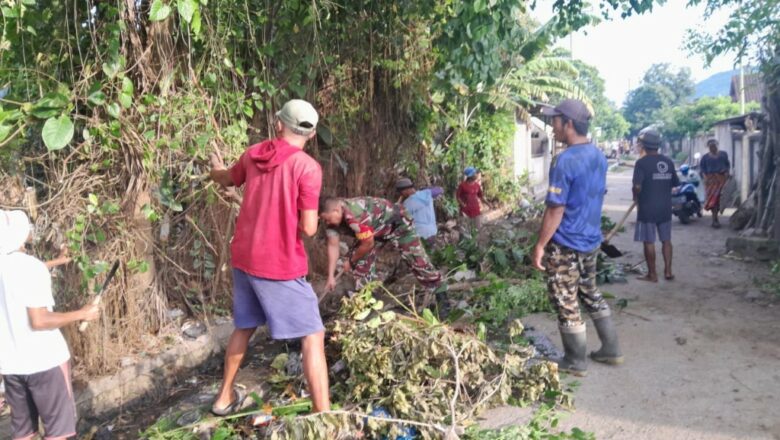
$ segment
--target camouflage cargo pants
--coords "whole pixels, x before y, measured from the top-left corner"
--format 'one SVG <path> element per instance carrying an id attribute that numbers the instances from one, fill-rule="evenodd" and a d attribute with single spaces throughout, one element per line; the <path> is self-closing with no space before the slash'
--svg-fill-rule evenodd
<path id="1" fill-rule="evenodd" d="M 435 290 L 441 286 L 441 275 L 432 264 L 421 241 L 410 222 L 405 220 L 389 234 L 382 237 L 381 241 L 388 242 L 401 252 L 401 257 L 411 269 L 417 279 L 426 289 Z M 375 265 L 377 253 L 376 245 L 372 250 L 356 263 L 352 270 L 356 281 L 356 288 L 360 289 L 367 283 L 375 279 L 376 275 Z"/>
<path id="2" fill-rule="evenodd" d="M 609 310 L 609 306 L 604 299 L 596 284 L 598 249 L 589 253 L 584 253 L 550 242 L 545 250 L 546 259 L 545 263 L 549 297 L 558 314 L 559 324 L 565 327 L 572 327 L 582 324 L 579 302 L 580 300 L 588 314 Z"/>

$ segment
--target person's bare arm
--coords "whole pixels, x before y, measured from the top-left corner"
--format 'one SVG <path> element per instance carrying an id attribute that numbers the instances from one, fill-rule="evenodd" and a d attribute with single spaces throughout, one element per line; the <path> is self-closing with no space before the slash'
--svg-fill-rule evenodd
<path id="1" fill-rule="evenodd" d="M 298 228 L 305 236 L 310 237 L 314 236 L 316 234 L 318 225 L 318 213 L 316 209 L 311 210 L 301 210 L 300 215 Z"/>
<path id="2" fill-rule="evenodd" d="M 69 257 L 67 246 L 64 245 L 60 247 L 60 252 L 57 258 L 49 261 L 45 262 L 47 269 L 49 269 L 70 263 L 73 260 Z"/>
<path id="3" fill-rule="evenodd" d="M 61 256 L 49 261 L 44 262 L 48 270 L 56 267 L 70 263 L 73 260 L 69 257 L 65 256 Z"/>
<path id="4" fill-rule="evenodd" d="M 224 187 L 231 187 L 235 185 L 228 169 L 224 165 L 223 161 L 215 154 L 211 154 L 211 162 L 212 168 L 210 174 L 211 179 L 219 184 Z"/>
<path id="5" fill-rule="evenodd" d="M 330 291 L 334 289 L 336 284 L 335 277 L 335 273 L 340 251 L 340 240 L 339 236 L 336 235 L 327 237 L 327 255 L 328 259 L 327 272 L 327 276 L 328 276 L 325 288 L 326 291 Z"/>
<path id="6" fill-rule="evenodd" d="M 373 236 L 366 239 L 360 241 L 358 246 L 351 257 L 351 261 L 348 261 L 350 267 L 356 263 L 370 252 L 374 248 L 375 242 Z"/>
<path id="7" fill-rule="evenodd" d="M 50 330 L 60 328 L 77 321 L 92 321 L 99 317 L 100 306 L 89 303 L 78 310 L 67 312 L 52 312 L 44 307 L 29 307 L 27 308 L 30 325 L 33 330 Z"/>
<path id="8" fill-rule="evenodd" d="M 555 233 L 560 225 L 565 210 L 565 206 L 552 206 L 548 205 L 545 210 L 539 234 L 539 237 L 533 251 L 532 260 L 533 267 L 539 270 L 545 270 L 542 264 L 542 260 L 544 256 L 544 249 Z"/>

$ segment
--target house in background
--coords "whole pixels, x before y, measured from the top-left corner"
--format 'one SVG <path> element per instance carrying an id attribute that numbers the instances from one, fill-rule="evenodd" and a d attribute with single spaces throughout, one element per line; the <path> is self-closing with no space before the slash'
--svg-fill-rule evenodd
<path id="1" fill-rule="evenodd" d="M 527 173 L 533 197 L 538 197 L 547 191 L 550 164 L 551 164 L 553 140 L 552 127 L 546 124 L 542 120 L 532 116 L 528 122 L 518 118 L 516 122 L 515 134 L 512 151 L 513 169 L 514 176 L 519 177 Z"/>
<path id="2" fill-rule="evenodd" d="M 764 93 L 764 87 L 761 75 L 756 73 L 744 74 L 744 83 L 745 103 L 755 102 L 760 104 L 762 101 Z M 740 102 L 740 75 L 732 75 L 729 94 L 733 102 Z"/>

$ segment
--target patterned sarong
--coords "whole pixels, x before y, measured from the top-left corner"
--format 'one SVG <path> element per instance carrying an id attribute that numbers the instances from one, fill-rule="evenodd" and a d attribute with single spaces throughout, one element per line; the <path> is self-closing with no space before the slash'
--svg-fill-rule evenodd
<path id="1" fill-rule="evenodd" d="M 705 176 L 705 190 L 706 192 L 704 209 L 710 211 L 715 210 L 720 208 L 720 198 L 722 190 L 728 180 L 728 175 L 724 174 L 709 174 Z"/>

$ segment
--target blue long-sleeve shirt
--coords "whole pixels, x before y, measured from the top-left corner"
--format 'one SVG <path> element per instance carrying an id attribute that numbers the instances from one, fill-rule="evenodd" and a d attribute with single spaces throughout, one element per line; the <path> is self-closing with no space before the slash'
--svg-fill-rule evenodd
<path id="1" fill-rule="evenodd" d="M 440 187 L 432 187 L 417 191 L 406 199 L 403 204 L 414 220 L 414 225 L 419 236 L 424 239 L 434 236 L 437 232 L 436 218 L 433 203 L 433 199 L 441 195 L 444 190 Z"/>

